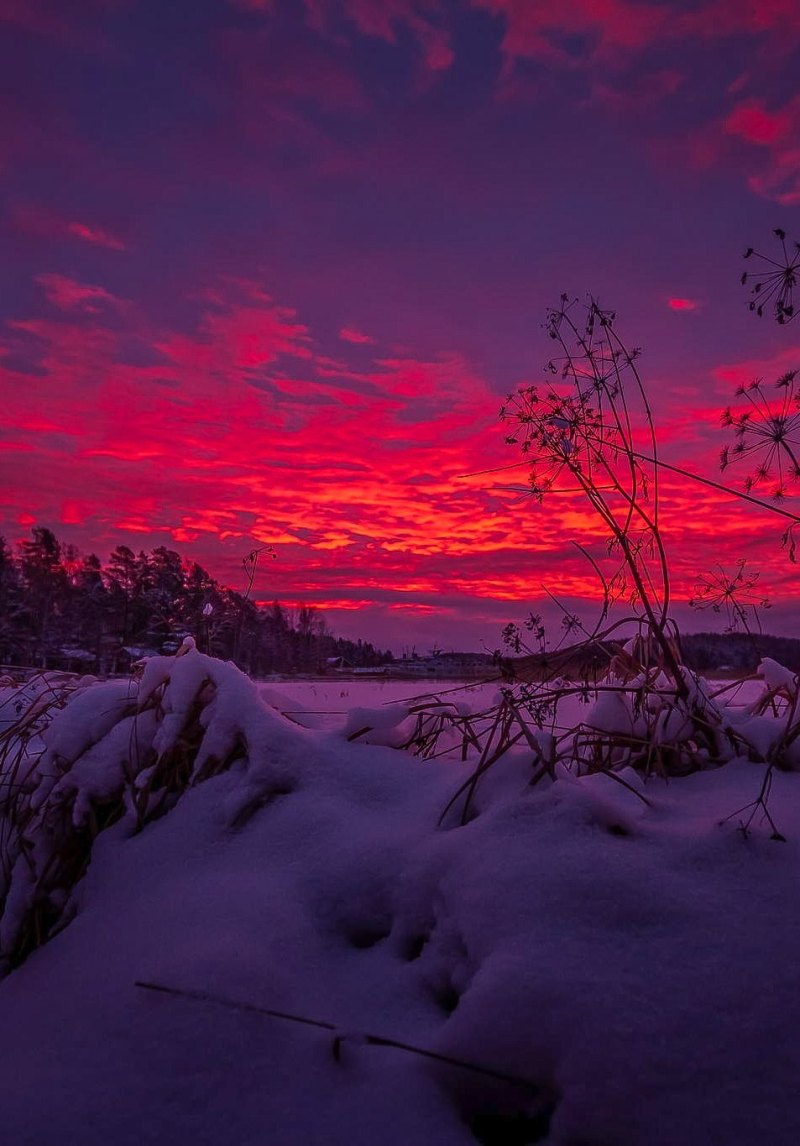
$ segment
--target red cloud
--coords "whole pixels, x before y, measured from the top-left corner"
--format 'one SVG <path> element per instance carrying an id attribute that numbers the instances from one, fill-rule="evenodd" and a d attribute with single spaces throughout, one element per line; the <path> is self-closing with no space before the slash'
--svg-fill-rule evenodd
<path id="1" fill-rule="evenodd" d="M 57 274 L 43 274 L 36 277 L 37 283 L 43 288 L 48 299 L 53 305 L 62 310 L 69 311 L 80 310 L 89 314 L 98 314 L 102 308 L 100 304 L 109 304 L 115 307 L 122 307 L 124 303 L 102 287 L 83 283 Z"/>
<path id="2" fill-rule="evenodd" d="M 158 341 L 158 348 L 167 354 L 179 368 L 186 369 L 246 372 L 258 370 L 269 365 L 284 354 L 303 359 L 309 357 L 307 328 L 299 322 L 293 310 L 278 306 L 257 284 L 242 281 L 227 283 L 227 295 L 215 295 L 215 308 L 207 310 L 196 335 L 175 334 Z"/>
<path id="3" fill-rule="evenodd" d="M 580 65 L 602 58 L 631 56 L 668 41 L 699 42 L 739 35 L 762 35 L 780 39 L 782 45 L 800 37 L 800 6 L 793 0 L 702 0 L 690 10 L 673 0 L 651 3 L 640 0 L 575 0 L 559 5 L 549 0 L 472 0 L 472 4 L 504 20 L 506 29 L 501 48 L 511 63 L 517 59 L 539 59 L 553 63 Z M 571 36 L 589 40 L 592 51 L 587 52 L 584 45 L 572 50 L 564 44 Z"/>
<path id="4" fill-rule="evenodd" d="M 765 34 L 778 36 L 784 44 L 791 41 L 800 34 L 800 9 L 794 0 L 758 0 L 757 4 L 749 0 L 704 0 L 694 11 L 675 14 L 676 23 L 681 31 L 698 37 L 719 38 L 744 34 L 756 35 Z"/>
<path id="5" fill-rule="evenodd" d="M 345 327 L 339 330 L 339 338 L 343 341 L 348 343 L 361 345 L 374 344 L 375 339 L 355 329 L 349 327 Z"/>
<path id="6" fill-rule="evenodd" d="M 66 28 L 63 19 L 46 4 L 33 5 L 27 0 L 0 0 L 0 22 L 6 22 L 30 31 L 58 35 Z"/>
<path id="7" fill-rule="evenodd" d="M 318 357 L 312 334 L 292 309 L 281 306 L 256 283 L 228 281 L 199 300 L 202 312 L 192 331 L 153 328 L 133 306 L 118 310 L 113 330 L 92 315 L 112 297 L 103 289 L 49 276 L 48 287 L 63 304 L 57 319 L 16 324 L 42 343 L 45 372 L 35 387 L 20 385 L 21 376 L 0 368 L 9 454 L 0 454 L 0 503 L 9 522 L 25 513 L 38 522 L 65 523 L 71 539 L 103 553 L 122 540 L 137 546 L 177 542 L 228 582 L 238 586 L 242 556 L 256 541 L 279 544 L 280 556 L 255 592 L 268 598 L 378 602 L 441 609 L 450 601 L 505 601 L 512 617 L 547 584 L 566 596 L 594 594 L 590 568 L 571 556 L 566 539 L 578 535 L 603 553 L 604 531 L 572 493 L 553 498 L 544 511 L 496 486 L 525 481 L 526 466 L 502 475 L 460 476 L 518 460 L 503 444 L 495 394 L 462 357 L 453 354 L 428 360 L 407 354 L 336 373 L 335 365 Z M 677 475 L 665 474 L 661 491 L 665 528 L 675 553 L 699 554 L 713 536 L 716 560 L 737 556 L 743 538 L 757 546 L 763 526 L 743 518 L 735 503 L 710 492 L 702 498 Z M 153 365 L 131 364 L 120 355 L 120 345 L 134 337 L 163 352 Z M 679 556 L 676 581 L 690 592 L 698 570 L 693 557 Z M 670 459 L 680 462 L 686 435 L 667 433 Z"/>
<path id="8" fill-rule="evenodd" d="M 734 390 L 758 378 L 772 378 L 776 380 L 788 372 L 796 368 L 800 359 L 800 345 L 795 344 L 789 346 L 768 358 L 747 359 L 739 362 L 721 364 L 713 370 L 713 376 L 721 382 L 720 393 L 725 396 L 725 405 L 729 402 Z"/>
<path id="9" fill-rule="evenodd" d="M 723 124 L 724 131 L 762 149 L 766 159 L 757 172 L 749 177 L 749 183 L 753 191 L 786 206 L 800 205 L 800 96 L 796 96 L 784 106 L 770 111 L 761 100 L 744 101 L 736 106 Z"/>
<path id="10" fill-rule="evenodd" d="M 684 74 L 674 69 L 663 69 L 655 71 L 649 71 L 644 75 L 633 80 L 627 79 L 625 86 L 615 85 L 599 78 L 592 86 L 592 99 L 603 103 L 613 109 L 626 114 L 635 114 L 640 113 L 666 97 L 675 94 L 684 83 L 686 78 Z"/>
<path id="11" fill-rule="evenodd" d="M 396 42 L 398 28 L 406 27 L 418 41 L 426 68 L 432 72 L 448 70 L 454 59 L 448 31 L 433 21 L 430 17 L 439 13 L 439 5 L 431 0 L 345 0 L 344 7 L 347 16 L 361 34 L 391 43 Z M 325 29 L 330 14 L 331 0 L 305 0 L 310 24 L 319 30 Z"/>
<path id="12" fill-rule="evenodd" d="M 131 0 L 81 0 L 80 4 L 69 5 L 57 0 L 0 0 L 0 23 L 5 22 L 33 33 L 49 36 L 92 52 L 104 52 L 108 50 L 109 43 L 97 25 L 98 19 L 108 10 L 129 2 Z"/>
<path id="13" fill-rule="evenodd" d="M 502 49 L 511 60 L 518 58 L 541 59 L 558 63 L 577 62 L 577 57 L 564 47 L 564 37 L 590 37 L 598 54 L 638 51 L 658 41 L 674 17 L 666 5 L 632 3 L 627 0 L 571 0 L 569 4 L 555 5 L 549 0 L 472 0 L 473 5 L 504 19 L 506 26 Z"/>
<path id="14" fill-rule="evenodd" d="M 315 178 L 333 171 L 346 171 L 353 162 L 353 151 L 343 145 L 329 125 L 332 114 L 361 118 L 368 104 L 360 81 L 347 56 L 331 50 L 311 35 L 297 41 L 288 50 L 280 37 L 273 34 L 269 15 L 248 28 L 232 27 L 220 35 L 216 44 L 218 72 L 207 82 L 207 98 L 220 106 L 219 122 L 226 124 L 223 130 L 212 128 L 190 141 L 195 161 L 203 172 L 220 167 L 220 154 L 236 153 L 238 159 L 226 168 L 226 177 L 244 178 L 260 172 L 265 155 L 273 155 L 274 178 L 290 178 L 284 162 L 286 150 L 312 164 Z"/>
<path id="15" fill-rule="evenodd" d="M 764 146 L 773 145 L 785 136 L 791 124 L 791 117 L 786 109 L 775 113 L 768 112 L 762 101 L 751 100 L 738 104 L 724 122 L 723 127 L 727 133 L 740 136 L 748 142 Z"/>
<path id="16" fill-rule="evenodd" d="M 44 238 L 75 238 L 91 244 L 113 250 L 127 250 L 125 243 L 108 229 L 97 225 L 75 220 L 69 220 L 57 212 L 34 204 L 17 205 L 10 213 L 13 228 L 23 233 Z"/>
<path id="17" fill-rule="evenodd" d="M 670 297 L 667 301 L 670 308 L 676 311 L 693 311 L 699 308 L 699 304 L 696 300 L 680 297 Z"/>
<path id="18" fill-rule="evenodd" d="M 67 224 L 67 232 L 89 243 L 115 250 L 125 250 L 126 246 L 122 241 L 109 232 L 98 227 L 94 227 L 78 222 L 71 222 Z"/>

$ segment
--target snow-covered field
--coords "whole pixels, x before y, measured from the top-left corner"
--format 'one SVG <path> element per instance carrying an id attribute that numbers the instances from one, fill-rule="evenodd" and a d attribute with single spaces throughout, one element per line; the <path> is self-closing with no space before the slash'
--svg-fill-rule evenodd
<path id="1" fill-rule="evenodd" d="M 327 677 L 316 680 L 286 680 L 258 684 L 259 692 L 267 704 L 306 727 L 331 730 L 345 727 L 349 713 L 356 709 L 376 710 L 397 705 L 411 705 L 429 698 L 438 697 L 475 710 L 487 707 L 496 699 L 501 681 L 467 683 L 457 680 L 426 680 L 422 681 L 381 679 L 352 680 Z"/>
<path id="2" fill-rule="evenodd" d="M 238 673 L 193 653 L 150 663 L 141 691 L 160 698 L 151 716 L 126 716 L 130 690 L 114 683 L 80 690 L 45 733 L 37 776 L 40 808 L 67 808 L 76 833 L 124 782 L 152 799 L 152 773 L 133 774 L 134 753 L 150 742 L 164 755 L 181 751 L 182 728 L 205 675 L 216 683 L 205 710 L 196 784 L 136 832 L 133 796 L 126 814 L 95 837 L 89 868 L 73 894 L 73 921 L 0 982 L 3 1141 L 17 1144 L 266 1143 L 270 1146 L 463 1146 L 539 1142 L 558 1146 L 794 1146 L 800 1139 L 800 1010 L 796 953 L 800 947 L 800 775 L 776 771 L 769 805 L 787 842 L 774 842 L 760 823 L 744 839 L 735 812 L 757 796 L 765 766 L 741 761 L 667 782 L 567 774 L 531 788 L 524 752 L 501 761 L 478 790 L 475 818 L 465 826 L 439 825 L 440 813 L 466 772 L 459 760 L 421 761 L 390 748 L 345 740 L 349 709 L 391 707 L 429 687 L 406 682 L 309 682 L 254 686 Z M 57 820 L 50 817 L 34 854 L 10 872 L 16 914 L 45 869 Z M 245 749 L 225 771 L 213 771 L 239 737 Z M 462 703 L 490 702 L 497 687 L 485 685 Z M 15 918 L 6 900 L 5 930 Z"/>

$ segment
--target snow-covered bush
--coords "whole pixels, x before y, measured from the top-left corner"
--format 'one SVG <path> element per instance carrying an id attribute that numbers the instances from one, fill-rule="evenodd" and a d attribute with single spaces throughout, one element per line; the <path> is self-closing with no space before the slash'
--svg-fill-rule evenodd
<path id="1" fill-rule="evenodd" d="M 265 800 L 274 786 L 283 791 L 295 781 L 286 763 L 276 764 L 273 749 L 284 734 L 282 720 L 263 704 L 253 683 L 233 665 L 199 653 L 189 638 L 177 656 L 148 659 L 138 679 L 106 681 L 45 678 L 5 694 L 2 710 L 15 713 L 0 733 L 0 959 L 6 967 L 15 965 L 71 918 L 73 889 L 89 863 L 95 838 L 103 830 L 123 820 L 125 831 L 136 832 L 169 810 L 189 787 L 240 762 L 247 774 L 233 815 L 243 817 L 249 802 Z"/>

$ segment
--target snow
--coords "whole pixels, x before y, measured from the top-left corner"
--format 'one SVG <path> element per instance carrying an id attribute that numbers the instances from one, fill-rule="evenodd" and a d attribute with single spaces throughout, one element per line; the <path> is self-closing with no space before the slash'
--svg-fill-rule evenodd
<path id="1" fill-rule="evenodd" d="M 266 688 L 189 647 L 181 656 L 148 660 L 141 682 L 82 683 L 42 731 L 32 787 L 42 856 L 14 867 L 44 879 L 53 809 L 65 801 L 78 831 L 93 807 L 180 752 L 187 718 L 200 707 L 204 736 L 193 765 L 196 782 L 139 831 L 133 808 L 96 837 L 87 873 L 67 896 L 73 920 L 0 982 L 3 1140 L 20 1144 L 260 1143 L 353 1146 L 541 1141 L 556 1146 L 794 1145 L 800 1138 L 800 1041 L 795 953 L 800 947 L 800 773 L 775 771 L 769 807 L 788 842 L 775 842 L 757 816 L 746 838 L 738 828 L 765 779 L 765 764 L 742 759 L 677 780 L 643 780 L 635 771 L 580 776 L 560 766 L 555 780 L 530 787 L 532 749 L 518 747 L 485 776 L 469 824 L 439 815 L 470 769 L 455 758 L 424 761 L 348 735 L 369 723 L 379 737 L 397 729 L 416 698 L 408 682 L 322 682 Z M 752 740 L 776 743 L 765 734 L 752 691 L 723 715 Z M 446 697 L 464 709 L 489 705 L 497 686 L 474 686 L 475 691 Z M 397 1041 L 467 1064 L 461 1067 L 370 1041 L 369 1035 Z M 627 717 L 614 700 L 593 719 L 623 728 Z M 313 729 L 280 712 L 286 703 L 326 721 Z M 316 1026 L 259 1013 L 248 1006 L 314 1020 Z M 186 991 L 187 997 L 135 986 L 139 981 Z M 131 698 L 152 702 L 134 718 Z M 762 689 L 774 689 L 780 675 L 770 670 Z M 523 1080 L 512 1084 L 470 1066 Z"/>
<path id="2" fill-rule="evenodd" d="M 407 737 L 411 730 L 403 737 L 402 726 L 408 723 L 410 713 L 408 705 L 395 704 L 379 707 L 356 707 L 350 710 L 345 721 L 344 733 L 348 740 L 362 738 L 368 743 L 399 747 Z"/>
<path id="3" fill-rule="evenodd" d="M 768 689 L 773 690 L 784 690 L 789 697 L 796 697 L 798 687 L 798 679 L 796 675 L 770 658 L 763 658 L 760 663 L 757 672 L 759 676 L 763 678 Z"/>

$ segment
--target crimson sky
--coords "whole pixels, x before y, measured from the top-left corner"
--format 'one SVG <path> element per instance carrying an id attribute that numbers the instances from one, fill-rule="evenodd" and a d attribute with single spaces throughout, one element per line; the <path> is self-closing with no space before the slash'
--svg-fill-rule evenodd
<path id="1" fill-rule="evenodd" d="M 402 646 L 495 647 L 502 623 L 521 619 L 547 586 L 568 598 L 588 592 L 588 577 L 568 538 L 602 542 L 576 504 L 563 499 L 539 506 L 463 474 L 513 460 L 496 417 L 502 396 L 519 383 L 535 381 L 549 352 L 540 326 L 544 310 L 563 291 L 594 294 L 617 309 L 620 329 L 639 346 L 669 457 L 713 477 L 723 436 L 717 417 L 738 383 L 800 365 L 800 325 L 783 329 L 749 315 L 738 279 L 745 245 L 768 247 L 773 226 L 800 238 L 800 7 L 795 0 L 569 0 L 186 0 L 0 0 L 0 390 L 0 530 L 13 542 L 37 522 L 104 558 L 115 544 L 176 547 L 228 583 L 242 586 L 241 557 L 256 544 L 274 543 L 278 552 L 255 588 L 260 598 L 327 605 L 336 631 Z M 664 496 L 669 538 L 682 595 L 709 563 L 760 560 L 764 590 L 779 604 L 795 597 L 796 572 L 778 552 L 779 523 L 671 480 Z"/>

